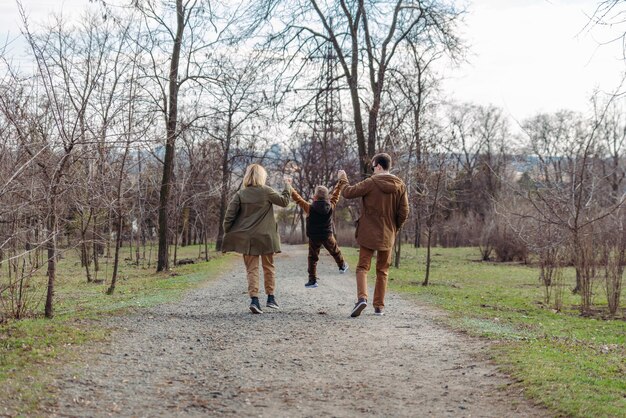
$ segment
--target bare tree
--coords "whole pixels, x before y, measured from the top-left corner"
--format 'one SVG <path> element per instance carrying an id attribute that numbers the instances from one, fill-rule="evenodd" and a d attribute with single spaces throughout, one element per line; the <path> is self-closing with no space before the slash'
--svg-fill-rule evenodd
<path id="1" fill-rule="evenodd" d="M 209 80 L 205 73 L 205 61 L 220 33 L 215 34 L 213 29 L 217 29 L 214 9 L 208 5 L 206 0 L 172 0 L 158 4 L 147 0 L 139 0 L 134 5 L 142 16 L 145 33 L 139 41 L 144 50 L 148 64 L 144 67 L 146 76 L 153 82 L 145 88 L 154 99 L 155 110 L 162 114 L 165 125 L 165 145 L 159 205 L 159 243 L 157 263 L 157 271 L 167 270 L 169 266 L 168 246 L 170 241 L 169 207 L 175 157 L 175 144 L 184 126 L 179 126 L 179 97 L 182 87 L 191 83 L 196 89 Z"/>
<path id="2" fill-rule="evenodd" d="M 516 204 L 514 200 L 506 202 L 509 206 L 508 212 L 529 220 L 535 230 L 557 230 L 559 235 L 563 237 L 561 242 L 576 270 L 578 284 L 574 290 L 581 294 L 581 314 L 589 314 L 592 305 L 593 287 L 602 259 L 599 249 L 599 243 L 603 240 L 601 222 L 619 210 L 624 202 L 623 195 L 616 203 L 606 202 L 603 189 L 606 185 L 598 163 L 599 148 L 598 133 L 604 114 L 603 110 L 591 121 L 572 119 L 572 126 L 564 126 L 560 122 L 553 125 L 555 132 L 546 131 L 544 138 L 568 138 L 559 145 L 564 152 L 552 158 L 539 157 L 540 164 L 541 182 L 536 182 L 533 188 L 520 190 L 518 198 L 530 205 L 531 210 L 521 214 L 520 208 L 524 206 Z M 528 140 L 533 141 L 532 134 L 532 130 Z M 557 117 L 556 121 L 565 120 Z"/>
<path id="3" fill-rule="evenodd" d="M 36 308 L 36 303 L 39 298 L 38 294 L 30 289 L 31 279 L 43 264 L 43 254 L 41 242 L 43 234 L 41 210 L 35 209 L 42 204 L 43 197 L 42 188 L 36 176 L 31 175 L 33 171 L 33 158 L 20 151 L 18 132 L 14 125 L 17 122 L 15 104 L 20 102 L 22 109 L 28 108 L 31 80 L 18 78 L 7 66 L 7 72 L 0 82 L 0 305 L 0 324 L 8 318 L 20 319 Z M 22 121 L 21 127 L 29 126 L 34 120 Z"/>
<path id="4" fill-rule="evenodd" d="M 451 141 L 447 143 L 448 151 L 455 159 L 457 164 L 457 177 L 455 193 L 455 204 L 465 216 L 472 212 L 478 215 L 483 223 L 491 210 L 490 202 L 496 198 L 500 186 L 499 180 L 503 173 L 506 161 L 504 143 L 508 136 L 508 120 L 502 115 L 502 110 L 493 106 L 483 106 L 466 103 L 459 105 L 455 104 L 450 107 L 448 116 L 451 130 Z"/>
<path id="5" fill-rule="evenodd" d="M 622 101 L 617 98 L 613 98 L 608 105 L 599 100 L 598 94 L 591 99 L 595 107 L 600 108 L 606 107 L 605 117 L 600 122 L 598 129 L 599 151 L 601 168 L 605 181 L 609 184 L 610 191 L 607 197 L 613 203 L 618 201 L 624 189 L 623 183 L 626 172 L 622 161 L 626 144 L 626 120 L 624 117 L 624 110 L 621 105 Z"/>
<path id="6" fill-rule="evenodd" d="M 156 46 L 162 44 L 171 48 L 169 58 L 169 70 L 166 77 L 162 77 L 160 65 L 154 65 L 152 68 L 155 80 L 165 79 L 164 83 L 158 82 L 158 86 L 161 88 L 159 99 L 163 101 L 161 109 L 164 115 L 166 128 L 165 153 L 163 163 L 163 174 L 161 184 L 159 212 L 159 243 L 157 267 L 157 271 L 167 270 L 169 266 L 168 246 L 169 242 L 169 218 L 168 210 L 175 152 L 175 144 L 178 133 L 177 129 L 178 117 L 178 96 L 180 88 L 179 67 L 185 29 L 190 22 L 190 13 L 193 9 L 195 2 L 188 7 L 188 3 L 181 0 L 175 0 L 175 24 L 172 28 L 167 21 L 163 19 L 161 10 L 155 10 L 153 2 L 145 1 L 137 4 L 145 19 L 156 23 L 158 30 L 147 34 L 153 43 L 148 51 L 156 64 L 156 53 L 161 50 Z M 148 23 L 146 27 L 152 27 Z"/>
<path id="7" fill-rule="evenodd" d="M 611 34 L 607 43 L 618 41 L 622 43 L 623 56 L 626 60 L 626 30 L 624 26 L 625 22 L 623 16 L 625 9 L 623 0 L 602 0 L 596 2 L 597 5 L 595 9 L 590 13 L 588 22 L 583 30 L 591 32 L 595 27 L 607 27 L 611 28 L 613 32 L 617 32 L 617 35 Z"/>
<path id="8" fill-rule="evenodd" d="M 67 54 L 71 38 L 67 37 L 65 32 L 66 28 L 62 19 L 58 19 L 49 31 L 40 36 L 36 36 L 30 31 L 24 10 L 18 2 L 25 35 L 36 63 L 38 71 L 38 80 L 44 93 L 43 106 L 50 123 L 50 128 L 46 130 L 28 128 L 14 113 L 12 120 L 24 149 L 31 156 L 37 156 L 35 161 L 39 168 L 46 188 L 47 207 L 45 224 L 48 234 L 46 241 L 48 256 L 48 282 L 45 309 L 45 315 L 49 318 L 53 316 L 53 301 L 58 253 L 58 246 L 57 242 L 60 230 L 59 219 L 60 199 L 65 190 L 64 177 L 72 163 L 72 157 L 76 148 L 86 140 L 84 124 L 88 106 L 101 75 L 102 60 L 97 58 L 83 66 L 72 63 L 72 55 Z M 81 73 L 84 68 L 90 69 L 85 73 Z"/>
<path id="9" fill-rule="evenodd" d="M 421 285 L 428 286 L 430 277 L 430 269 L 432 260 L 431 253 L 435 229 L 449 205 L 449 199 L 448 192 L 451 187 L 449 174 L 447 157 L 445 153 L 433 153 L 426 156 L 430 162 L 429 166 L 433 168 L 420 176 L 424 179 L 422 186 L 422 192 L 420 198 L 422 201 L 419 206 L 423 210 L 420 216 L 424 225 L 426 234 L 426 269 L 424 279 Z"/>
<path id="10" fill-rule="evenodd" d="M 248 53 L 235 49 L 215 56 L 211 62 L 212 69 L 210 74 L 214 81 L 212 85 L 207 87 L 207 95 L 210 99 L 206 112 L 209 116 L 208 120 L 211 126 L 206 132 L 210 140 L 218 144 L 221 150 L 221 185 L 218 230 L 216 245 L 216 250 L 220 250 L 224 232 L 222 225 L 231 188 L 231 175 L 234 167 L 242 162 L 242 152 L 250 147 L 253 137 L 253 125 L 262 126 L 266 125 L 270 117 L 269 112 L 273 109 L 272 93 L 266 84 L 273 66 L 272 61 L 261 51 L 252 51 Z"/>
<path id="11" fill-rule="evenodd" d="M 440 43 L 452 57 L 463 49 L 456 32 L 461 13 L 453 4 L 440 1 L 415 3 L 399 0 L 389 3 L 362 0 L 346 1 L 331 3 L 314 0 L 295 0 L 285 1 L 277 0 L 264 3 L 276 4 L 275 8 L 277 16 L 288 24 L 278 33 L 271 33 L 270 44 L 277 46 L 289 56 L 288 64 L 297 67 L 293 70 L 294 80 L 304 72 L 307 65 L 315 56 L 320 55 L 329 43 L 332 47 L 340 65 L 339 77 L 344 80 L 350 95 L 356 139 L 362 174 L 367 174 L 367 166 L 376 149 L 376 137 L 378 133 L 379 114 L 387 81 L 389 70 L 399 63 L 398 57 L 402 52 L 402 46 L 409 38 L 414 42 L 425 40 Z M 300 65 L 294 57 L 304 57 Z"/>
<path id="12" fill-rule="evenodd" d="M 119 64 L 115 67 L 110 78 L 104 77 L 112 84 L 111 93 L 108 97 L 113 98 L 117 86 L 122 80 L 126 98 L 119 97 L 120 109 L 124 111 L 124 116 L 121 123 L 124 140 L 124 146 L 119 158 L 114 210 L 116 217 L 116 235 L 113 270 L 110 284 L 106 294 L 114 294 L 119 266 L 120 250 L 122 243 L 122 237 L 123 225 L 126 213 L 124 209 L 125 187 L 131 188 L 131 184 L 126 185 L 125 179 L 128 161 L 135 141 L 141 138 L 141 134 L 135 132 L 136 120 L 136 103 L 139 87 L 137 80 L 138 67 L 137 62 L 138 51 L 122 64 L 119 59 L 119 53 L 127 44 L 128 26 L 122 26 L 115 62 Z M 103 116 L 104 124 L 103 130 L 106 130 L 111 101 L 105 101 Z M 121 80 L 121 74 L 125 74 L 125 78 Z"/>
<path id="13" fill-rule="evenodd" d="M 433 136 L 428 133 L 434 128 L 431 120 L 435 120 L 435 114 L 439 104 L 437 97 L 439 90 L 439 76 L 434 68 L 436 63 L 445 57 L 445 49 L 437 43 L 419 42 L 413 42 L 410 38 L 408 44 L 408 53 L 404 59 L 406 63 L 390 72 L 393 82 L 388 93 L 392 97 L 398 97 L 403 99 L 391 110 L 395 114 L 405 114 L 398 118 L 404 126 L 403 134 L 395 135 L 400 140 L 404 139 L 402 144 L 382 145 L 381 149 L 405 149 L 404 158 L 395 161 L 406 161 L 406 166 L 402 168 L 407 175 L 407 186 L 412 197 L 414 233 L 413 242 L 415 247 L 420 247 L 421 229 L 421 219 L 419 215 L 423 210 L 418 206 L 422 200 L 418 197 L 423 193 L 422 186 L 424 179 L 420 176 L 430 171 L 422 156 L 434 147 L 426 141 Z M 398 254 L 400 250 L 400 239 L 396 246 Z M 395 259 L 397 263 L 400 257 L 397 253 Z"/>
<path id="14" fill-rule="evenodd" d="M 207 170 L 207 167 L 219 167 L 221 162 L 220 143 L 216 141 L 207 140 L 206 129 L 189 130 L 181 137 L 182 145 L 178 171 L 185 171 L 186 174 L 177 174 L 177 182 L 181 191 L 178 204 L 182 209 L 183 221 L 181 227 L 182 238 L 183 243 L 191 243 L 190 235 L 193 229 L 194 242 L 199 241 L 203 246 L 203 250 L 199 249 L 199 257 L 209 261 L 208 243 L 210 232 L 219 221 L 219 217 L 216 213 L 221 197 L 220 180 L 223 174 L 218 170 Z"/>

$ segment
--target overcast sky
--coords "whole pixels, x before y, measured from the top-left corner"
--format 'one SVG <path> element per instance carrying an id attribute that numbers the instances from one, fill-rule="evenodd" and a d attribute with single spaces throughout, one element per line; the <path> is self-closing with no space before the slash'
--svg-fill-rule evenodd
<path id="1" fill-rule="evenodd" d="M 590 31 L 584 29 L 597 4 L 598 0 L 468 0 L 465 35 L 472 47 L 469 63 L 450 74 L 445 82 L 445 89 L 449 95 L 457 100 L 500 106 L 514 118 L 520 120 L 539 112 L 550 112 L 565 108 L 580 111 L 587 110 L 589 96 L 595 88 L 611 92 L 618 86 L 625 66 L 619 42 L 600 45 L 616 34 L 595 28 Z M 89 0 L 21 0 L 32 20 L 42 20 L 49 12 L 63 9 L 65 13 L 75 13 L 89 5 Z M 14 0 L 0 0 L 0 30 L 3 38 L 19 34 L 17 6 Z"/>
<path id="2" fill-rule="evenodd" d="M 500 106 L 513 117 L 519 120 L 540 112 L 551 112 L 566 108 L 581 111 L 587 110 L 590 96 L 595 88 L 611 92 L 619 86 L 625 66 L 620 42 L 605 43 L 617 34 L 597 27 L 584 30 L 599 1 L 589 0 L 476 0 L 468 4 L 466 36 L 472 47 L 471 63 L 464 65 L 444 84 L 450 95 L 460 100 Z"/>

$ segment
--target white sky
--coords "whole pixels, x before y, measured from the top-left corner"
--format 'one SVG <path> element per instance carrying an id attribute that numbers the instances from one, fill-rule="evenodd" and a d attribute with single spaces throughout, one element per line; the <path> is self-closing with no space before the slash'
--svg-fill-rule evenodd
<path id="1" fill-rule="evenodd" d="M 27 68 L 32 64 L 31 60 L 25 57 L 24 51 L 27 46 L 20 37 L 21 21 L 16 0 L 0 0 L 0 46 L 4 46 L 8 39 L 11 42 L 8 48 L 9 50 L 7 55 L 10 55 L 13 62 Z M 97 7 L 88 0 L 20 0 L 28 19 L 31 30 L 35 29 L 37 25 L 47 21 L 47 16 L 52 13 L 63 14 L 63 16 L 78 16 L 85 10 L 90 7 Z"/>
<path id="2" fill-rule="evenodd" d="M 599 27 L 587 32 L 584 29 L 599 0 L 466 0 L 468 8 L 466 38 L 472 47 L 469 63 L 449 74 L 444 86 L 450 98 L 482 104 L 493 104 L 502 108 L 514 118 L 520 120 L 540 112 L 550 112 L 565 108 L 580 111 L 587 111 L 589 97 L 595 88 L 612 92 L 619 84 L 625 66 L 619 41 L 604 46 L 599 44 L 613 37 L 616 33 L 600 32 Z M 89 6 L 89 0 L 21 0 L 32 21 L 43 20 L 49 12 L 77 13 Z M 0 0 L 0 40 L 19 35 L 19 18 L 15 0 Z M 20 45 L 16 43 L 11 54 L 19 54 Z"/>
<path id="3" fill-rule="evenodd" d="M 540 112 L 551 112 L 563 109 L 582 111 L 588 110 L 589 98 L 595 88 L 605 91 L 614 91 L 620 84 L 625 65 L 620 42 L 605 43 L 617 35 L 616 27 L 610 31 L 595 27 L 591 30 L 584 29 L 600 0 L 470 0 L 466 17 L 468 39 L 472 47 L 471 63 L 462 65 L 444 85 L 449 95 L 458 100 L 500 106 L 515 119 L 520 120 Z"/>

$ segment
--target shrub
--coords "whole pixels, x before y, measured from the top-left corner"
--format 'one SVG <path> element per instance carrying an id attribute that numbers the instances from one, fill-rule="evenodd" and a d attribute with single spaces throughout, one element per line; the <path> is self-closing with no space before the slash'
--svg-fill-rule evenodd
<path id="1" fill-rule="evenodd" d="M 336 230 L 336 239 L 339 246 L 352 247 L 357 247 L 358 245 L 356 241 L 355 234 L 355 227 L 343 227 Z"/>
<path id="2" fill-rule="evenodd" d="M 527 245 L 508 228 L 499 228 L 493 237 L 493 246 L 496 256 L 496 260 L 500 262 L 520 261 L 526 263 L 528 259 L 529 251 Z"/>

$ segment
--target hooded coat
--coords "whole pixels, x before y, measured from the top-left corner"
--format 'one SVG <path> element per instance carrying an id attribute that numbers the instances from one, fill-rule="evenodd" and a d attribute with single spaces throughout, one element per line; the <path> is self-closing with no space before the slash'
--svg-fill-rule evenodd
<path id="1" fill-rule="evenodd" d="M 241 189 L 234 195 L 229 204 L 225 215 L 223 225 L 225 233 L 223 239 L 222 252 L 232 251 L 247 255 L 260 255 L 281 252 L 279 235 L 273 209 L 274 204 L 283 207 L 288 205 L 290 198 L 290 187 L 286 186 L 285 190 L 280 194 L 269 186 L 252 186 Z"/>
<path id="2" fill-rule="evenodd" d="M 408 198 L 405 184 L 400 178 L 389 173 L 378 173 L 352 186 L 346 186 L 343 190 L 344 198 L 351 199 L 361 197 L 361 214 L 357 221 L 356 240 L 359 245 L 372 250 L 392 250 L 397 232 L 407 220 L 409 212 Z"/>

